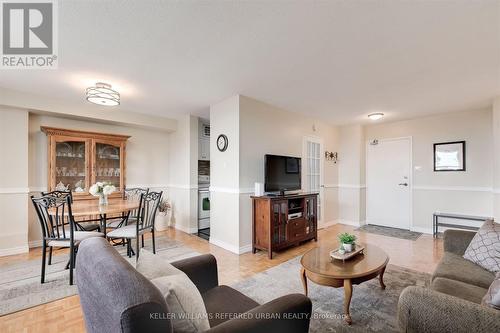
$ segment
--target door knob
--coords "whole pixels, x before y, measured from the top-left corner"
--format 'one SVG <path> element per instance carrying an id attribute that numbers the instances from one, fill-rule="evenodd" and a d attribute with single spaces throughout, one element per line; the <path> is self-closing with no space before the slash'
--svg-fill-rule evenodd
<path id="1" fill-rule="evenodd" d="M 397 185 L 404 186 L 408 186 L 408 183 L 400 183 Z"/>

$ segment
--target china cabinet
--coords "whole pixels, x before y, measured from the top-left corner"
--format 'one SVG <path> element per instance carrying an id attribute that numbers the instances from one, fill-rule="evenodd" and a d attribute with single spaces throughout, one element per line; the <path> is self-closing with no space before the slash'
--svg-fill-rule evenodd
<path id="1" fill-rule="evenodd" d="M 125 186 L 125 156 L 126 142 L 129 136 L 122 135 L 87 132 L 47 127 L 40 128 L 48 137 L 48 191 L 59 190 L 70 190 L 75 200 L 94 198 L 88 192 L 90 186 L 97 182 L 110 182 L 119 190 L 110 196 L 120 196 Z"/>

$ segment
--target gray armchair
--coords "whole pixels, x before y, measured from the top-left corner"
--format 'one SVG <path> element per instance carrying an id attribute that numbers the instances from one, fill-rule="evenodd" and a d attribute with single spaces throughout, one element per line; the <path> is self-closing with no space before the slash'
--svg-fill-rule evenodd
<path id="1" fill-rule="evenodd" d="M 168 314 L 169 310 L 162 295 L 154 285 L 138 272 L 108 243 L 103 239 L 90 239 L 82 242 L 78 254 L 76 274 L 81 303 L 88 332 L 172 332 L 172 326 Z M 312 305 L 310 299 L 301 294 L 291 294 L 261 305 L 231 287 L 218 285 L 218 280 L 216 259 L 211 255 L 202 255 L 171 263 L 176 267 L 186 273 L 201 293 L 208 314 L 221 313 L 263 313 L 284 314 L 295 319 L 264 319 L 264 316 L 255 316 L 251 319 L 229 319 L 231 316 L 209 316 L 210 328 L 209 332 L 286 332 L 295 333 L 308 332 Z"/>
<path id="2" fill-rule="evenodd" d="M 399 325 L 402 332 L 428 333 L 489 332 L 500 332 L 500 311 L 481 305 L 481 300 L 494 278 L 494 275 L 462 257 L 465 251 L 475 234 L 474 232 L 455 230 L 446 230 L 444 234 L 444 254 L 431 279 L 431 287 L 427 288 L 413 286 L 405 288 L 400 296 L 398 306 L 398 315 Z"/>

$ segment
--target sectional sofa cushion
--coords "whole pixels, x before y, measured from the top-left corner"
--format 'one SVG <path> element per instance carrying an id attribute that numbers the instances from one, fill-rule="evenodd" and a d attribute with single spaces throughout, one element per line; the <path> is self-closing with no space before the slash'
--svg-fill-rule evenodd
<path id="1" fill-rule="evenodd" d="M 164 297 L 172 316 L 171 320 L 174 332 L 179 333 L 187 333 L 202 332 L 208 330 L 210 326 L 207 313 L 203 299 L 198 289 L 186 274 L 161 258 L 145 250 L 141 250 L 139 258 L 136 266 L 137 270 L 151 281 L 160 291 Z"/>
<path id="2" fill-rule="evenodd" d="M 500 273 L 497 273 L 495 280 L 493 282 L 485 295 L 482 300 L 482 304 L 485 305 L 489 306 L 498 310 L 500 310 Z"/>
<path id="3" fill-rule="evenodd" d="M 478 265 L 491 272 L 500 272 L 500 224 L 493 222 L 493 220 L 486 220 L 470 243 L 465 252 L 463 257 L 468 260 Z"/>
<path id="4" fill-rule="evenodd" d="M 487 289 L 459 281 L 442 278 L 438 277 L 432 281 L 431 288 L 436 291 L 463 299 L 474 303 L 481 304 L 483 298 L 487 291 Z"/>
<path id="5" fill-rule="evenodd" d="M 445 252 L 439 264 L 433 274 L 432 281 L 438 277 L 440 277 L 459 281 L 486 289 L 488 289 L 495 277 L 493 273 L 489 272 L 481 267 L 465 259 L 460 255 L 449 252 Z"/>

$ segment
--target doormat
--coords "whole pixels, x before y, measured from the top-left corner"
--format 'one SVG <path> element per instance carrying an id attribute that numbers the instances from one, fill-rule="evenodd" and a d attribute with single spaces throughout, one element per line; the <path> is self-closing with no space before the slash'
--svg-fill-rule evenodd
<path id="1" fill-rule="evenodd" d="M 415 241 L 422 235 L 422 233 L 396 228 L 374 225 L 364 225 L 364 226 L 357 228 L 356 231 L 366 232 L 386 236 Z"/>

